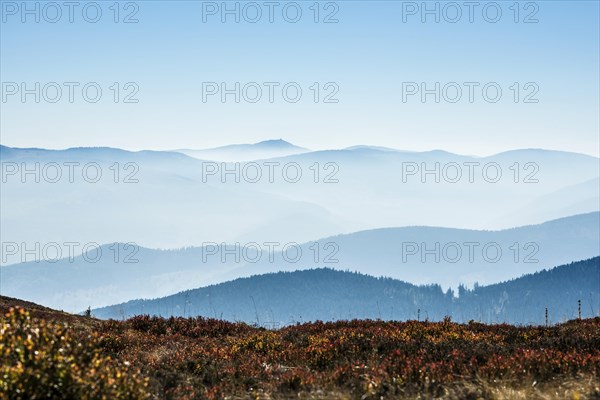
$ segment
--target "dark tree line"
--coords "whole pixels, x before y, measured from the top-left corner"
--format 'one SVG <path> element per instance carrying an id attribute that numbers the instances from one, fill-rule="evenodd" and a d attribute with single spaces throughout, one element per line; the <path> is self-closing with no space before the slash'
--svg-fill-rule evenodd
<path id="1" fill-rule="evenodd" d="M 578 301 L 580 299 L 582 318 L 597 316 L 600 312 L 600 256 L 528 275 L 509 281 L 487 286 L 476 285 L 471 289 L 460 286 L 457 294 L 436 284 L 418 286 L 390 278 L 377 278 L 355 272 L 324 269 L 274 273 L 239 279 L 221 284 L 183 292 L 167 297 L 151 300 L 138 300 L 92 311 L 96 317 L 117 319 L 142 314 L 166 316 L 203 316 L 250 323 L 271 327 L 316 320 L 365 319 L 403 320 L 416 319 L 438 321 L 447 316 L 458 322 L 479 321 L 488 323 L 503 322 L 518 324 L 545 324 L 545 309 L 548 309 L 550 324 L 578 317 Z"/>

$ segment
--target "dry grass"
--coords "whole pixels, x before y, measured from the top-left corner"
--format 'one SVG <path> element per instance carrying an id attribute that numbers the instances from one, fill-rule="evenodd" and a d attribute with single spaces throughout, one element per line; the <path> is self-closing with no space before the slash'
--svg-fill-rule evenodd
<path id="1" fill-rule="evenodd" d="M 384 399 L 589 399 L 600 400 L 600 318 L 569 322 L 552 327 L 522 327 L 495 325 L 415 322 L 351 321 L 332 323 L 308 323 L 272 331 L 247 325 L 207 319 L 160 318 L 138 317 L 125 321 L 102 321 L 53 310 L 26 302 L 0 297 L 0 311 L 12 306 L 25 307 L 33 317 L 30 329 L 50 324 L 68 328 L 67 345 L 83 343 L 90 347 L 89 351 L 117 365 L 129 365 L 146 380 L 152 399 L 238 399 L 361 400 Z M 2 399 L 20 398 L 6 393 L 0 393 Z M 93 335 L 94 343 L 86 343 Z"/>

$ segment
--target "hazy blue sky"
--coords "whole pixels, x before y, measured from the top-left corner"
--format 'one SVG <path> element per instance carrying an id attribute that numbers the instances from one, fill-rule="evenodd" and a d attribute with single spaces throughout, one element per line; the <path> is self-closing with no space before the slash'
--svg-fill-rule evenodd
<path id="1" fill-rule="evenodd" d="M 462 16 L 457 23 L 448 22 L 456 12 L 440 3 L 441 19 L 437 24 L 431 14 L 423 24 L 420 13 L 408 15 L 423 2 L 379 1 L 356 1 L 320 2 L 319 24 L 314 22 L 314 1 L 297 1 L 303 13 L 298 23 L 286 22 L 282 16 L 283 1 L 275 9 L 273 24 L 268 21 L 268 8 L 259 0 L 263 14 L 259 23 L 235 22 L 232 15 L 222 24 L 220 14 L 203 16 L 203 8 L 224 5 L 197 1 L 156 1 L 120 2 L 120 22 L 134 10 L 138 23 L 114 23 L 113 1 L 99 2 L 103 13 L 98 23 L 87 23 L 82 16 L 83 1 L 74 11 L 74 23 L 70 23 L 66 6 L 58 23 L 34 22 L 31 14 L 23 24 L 19 2 L 2 1 L 1 48 L 1 81 L 27 84 L 55 82 L 97 82 L 104 91 L 99 103 L 88 103 L 81 98 L 81 86 L 75 89 L 74 103 L 69 103 L 66 86 L 58 103 L 36 102 L 30 94 L 23 104 L 19 95 L 8 96 L 3 87 L 1 143 L 10 146 L 60 148 L 79 146 L 108 146 L 136 149 L 200 148 L 280 138 L 314 149 L 370 144 L 414 150 L 440 148 L 455 152 L 484 155 L 514 148 L 535 147 L 566 150 L 599 155 L 599 3 L 595 0 L 519 2 L 518 24 L 514 22 L 514 1 L 497 2 L 503 14 L 495 24 L 485 20 L 482 9 L 486 6 L 488 19 L 495 19 L 495 5 L 479 1 L 470 24 L 468 7 L 461 6 Z M 215 95 L 202 102 L 202 82 L 233 83 L 297 82 L 304 91 L 299 102 L 290 104 L 281 97 L 281 86 L 275 90 L 275 103 L 268 102 L 266 86 L 258 103 L 222 101 Z M 504 92 L 497 104 L 484 101 L 480 86 L 475 89 L 474 103 L 469 103 L 467 86 L 460 101 L 435 103 L 431 94 L 423 104 L 417 95 L 402 101 L 402 82 L 433 83 L 497 82 Z M 338 103 L 313 102 L 312 83 L 321 83 L 321 101 L 326 82 L 336 82 Z M 126 82 L 136 82 L 138 104 L 122 103 Z M 112 83 L 120 82 L 120 101 L 114 104 Z M 537 103 L 522 102 L 538 86 Z M 322 23 L 327 14 L 336 11 L 337 23 Z M 519 102 L 514 102 L 513 82 L 520 82 Z M 55 10 L 45 7 L 47 20 L 54 18 Z M 538 23 L 523 23 L 531 13 Z M 294 18 L 295 8 L 288 6 L 288 17 Z M 88 7 L 88 16 L 94 17 L 95 9 Z M 48 2 L 40 2 L 40 13 Z M 247 8 L 249 19 L 255 11 Z"/>

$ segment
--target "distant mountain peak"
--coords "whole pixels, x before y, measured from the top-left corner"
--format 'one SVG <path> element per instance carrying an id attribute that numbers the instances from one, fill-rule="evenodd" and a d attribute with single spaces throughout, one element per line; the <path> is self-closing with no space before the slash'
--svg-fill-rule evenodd
<path id="1" fill-rule="evenodd" d="M 311 150 L 297 146 L 281 138 L 266 140 L 250 144 L 233 144 L 220 147 L 199 150 L 187 149 L 174 150 L 195 158 L 222 161 L 244 161 L 273 158 L 309 152 Z"/>
<path id="2" fill-rule="evenodd" d="M 253 144 L 256 146 L 260 146 L 279 147 L 291 147 L 295 148 L 299 147 L 287 141 L 280 138 L 281 139 L 274 139 L 266 140 Z"/>
<path id="3" fill-rule="evenodd" d="M 223 147 L 232 147 L 245 148 L 255 150 L 259 150 L 264 149 L 264 150 L 287 151 L 308 151 L 310 150 L 296 145 L 281 138 L 277 139 L 269 139 L 261 141 L 256 143 L 250 144 L 243 144 L 228 146 Z"/>

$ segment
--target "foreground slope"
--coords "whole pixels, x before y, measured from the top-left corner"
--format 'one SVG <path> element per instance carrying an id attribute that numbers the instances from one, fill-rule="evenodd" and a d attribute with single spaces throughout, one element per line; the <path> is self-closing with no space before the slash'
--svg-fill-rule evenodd
<path id="1" fill-rule="evenodd" d="M 142 316 L 125 321 L 103 321 L 75 326 L 55 321 L 49 313 L 44 320 L 30 317 L 25 309 L 11 310 L 0 318 L 0 366 L 3 378 L 0 382 L 0 399 L 58 398 L 197 399 L 263 399 L 409 399 L 420 398 L 465 399 L 469 398 L 500 399 L 545 399 L 549 398 L 596 399 L 600 394 L 600 318 L 573 321 L 549 327 L 516 327 L 508 325 L 458 324 L 446 320 L 442 322 L 392 322 L 361 320 L 309 323 L 273 330 L 211 319 L 157 318 Z M 4 305 L 12 299 L 0 298 Z"/>

